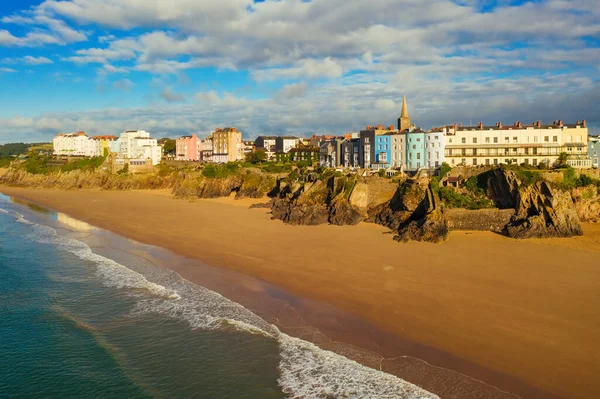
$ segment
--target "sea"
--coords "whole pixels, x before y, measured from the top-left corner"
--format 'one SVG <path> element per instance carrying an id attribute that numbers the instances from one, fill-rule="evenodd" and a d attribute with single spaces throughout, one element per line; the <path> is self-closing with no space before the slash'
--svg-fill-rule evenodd
<path id="1" fill-rule="evenodd" d="M 367 367 L 303 340 L 289 336 L 250 310 L 210 289 L 187 281 L 174 271 L 156 262 L 156 256 L 149 247 L 48 209 L 0 195 L 0 398 L 248 398 L 438 398 L 432 394 L 395 376 Z M 179 258 L 173 255 L 167 261 L 177 262 Z"/>

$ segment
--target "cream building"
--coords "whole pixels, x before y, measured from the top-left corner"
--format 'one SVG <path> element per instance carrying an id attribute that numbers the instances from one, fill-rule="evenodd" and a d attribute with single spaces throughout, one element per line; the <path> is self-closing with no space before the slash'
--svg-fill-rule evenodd
<path id="1" fill-rule="evenodd" d="M 451 166 L 462 165 L 471 166 L 509 164 L 527 164 L 535 166 L 543 163 L 551 167 L 563 152 L 567 154 L 567 163 L 576 168 L 582 168 L 591 166 L 591 161 L 587 157 L 587 142 L 588 130 L 584 121 L 573 124 L 564 124 L 559 120 L 550 125 L 542 125 L 539 120 L 530 125 L 522 125 L 519 121 L 511 126 L 503 126 L 501 122 L 493 126 L 483 126 L 481 122 L 476 126 L 467 127 L 454 125 L 446 130 L 446 142 L 444 154 L 445 159 Z"/>
<path id="2" fill-rule="evenodd" d="M 234 126 L 230 128 L 218 128 L 211 134 L 213 146 L 212 160 L 213 162 L 222 163 L 239 161 L 244 159 L 242 135 L 242 132 L 237 130 Z"/>

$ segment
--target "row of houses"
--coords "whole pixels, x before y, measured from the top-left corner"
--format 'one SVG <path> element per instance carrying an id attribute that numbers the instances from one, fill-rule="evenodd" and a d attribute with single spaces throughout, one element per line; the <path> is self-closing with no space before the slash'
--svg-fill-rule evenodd
<path id="1" fill-rule="evenodd" d="M 125 164 L 125 160 L 132 160 L 132 164 L 139 163 L 149 163 L 154 166 L 161 162 L 162 154 L 162 146 L 158 144 L 157 140 L 151 137 L 150 133 L 142 130 L 130 130 L 121 133 L 119 137 L 111 135 L 89 137 L 84 132 L 80 132 L 64 134 L 59 134 L 53 139 L 54 155 L 59 156 L 79 156 L 90 157 L 105 156 L 111 153 L 118 164 Z"/>
<path id="2" fill-rule="evenodd" d="M 222 163 L 239 161 L 244 159 L 247 153 L 252 152 L 253 146 L 253 142 L 244 142 L 242 139 L 242 132 L 234 127 L 228 127 L 224 128 L 216 128 L 209 136 L 204 139 L 199 138 L 195 133 L 189 136 L 182 136 L 176 139 L 176 152 L 175 159 L 181 161 L 198 161 Z"/>
<path id="3" fill-rule="evenodd" d="M 351 133 L 338 138 L 333 136 L 308 139 L 302 139 L 291 136 L 276 137 L 272 136 L 260 136 L 255 142 L 255 148 L 264 148 L 269 156 L 290 152 L 292 148 L 304 151 L 311 147 L 318 148 L 320 165 L 324 167 L 360 168 L 411 171 L 423 169 L 436 169 L 446 162 L 452 166 L 473 166 L 506 164 L 553 165 L 563 153 L 567 154 L 567 164 L 575 168 L 588 168 L 598 164 L 598 155 L 600 148 L 596 141 L 593 157 L 588 148 L 588 131 L 585 119 L 569 125 L 557 120 L 550 124 L 542 124 L 540 120 L 527 125 L 519 122 L 507 126 L 499 122 L 492 126 L 485 126 L 481 123 L 475 126 L 466 126 L 454 124 L 424 131 L 411 123 L 405 97 L 397 126 L 370 125 L 358 133 Z"/>

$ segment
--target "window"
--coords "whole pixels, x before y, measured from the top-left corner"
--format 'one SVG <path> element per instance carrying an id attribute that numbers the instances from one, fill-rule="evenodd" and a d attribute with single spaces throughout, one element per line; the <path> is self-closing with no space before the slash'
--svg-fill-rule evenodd
<path id="1" fill-rule="evenodd" d="M 466 143 L 466 138 L 463 137 L 461 140 L 462 143 Z"/>
<path id="2" fill-rule="evenodd" d="M 537 143 L 538 141 L 538 137 L 536 136 L 534 136 L 534 143 Z"/>
<path id="3" fill-rule="evenodd" d="M 494 159 L 493 162 L 493 164 L 497 166 L 498 164 L 498 159 Z"/>
<path id="4" fill-rule="evenodd" d="M 509 137 L 505 137 L 505 142 L 508 143 L 509 143 L 510 139 Z"/>
<path id="5" fill-rule="evenodd" d="M 420 142 L 420 138 L 417 138 L 416 141 L 419 142 Z"/>
<path id="6" fill-rule="evenodd" d="M 472 151 L 473 151 L 473 155 L 476 156 L 477 154 L 477 149 L 474 148 Z"/>
<path id="7" fill-rule="evenodd" d="M 462 164 L 466 164 L 466 159 L 464 158 L 462 158 L 461 162 Z"/>
<path id="8" fill-rule="evenodd" d="M 526 158 L 525 157 L 524 162 L 527 166 L 529 164 L 529 160 L 530 159 Z"/>
<path id="9" fill-rule="evenodd" d="M 421 153 L 417 153 L 417 155 L 416 159 L 419 160 L 421 159 L 420 154 Z"/>
<path id="10" fill-rule="evenodd" d="M 416 149 L 416 145 L 412 145 L 412 149 L 415 150 Z"/>
<path id="11" fill-rule="evenodd" d="M 485 165 L 490 165 L 490 160 L 489 159 L 485 159 Z"/>
<path id="12" fill-rule="evenodd" d="M 513 136 L 513 143 L 517 143 L 518 141 L 518 137 L 517 136 Z"/>
<path id="13" fill-rule="evenodd" d="M 477 158 L 473 158 L 473 165 L 477 165 Z"/>
<path id="14" fill-rule="evenodd" d="M 439 139 L 439 136 L 435 135 L 437 136 L 434 136 L 434 139 L 437 140 Z"/>
<path id="15" fill-rule="evenodd" d="M 466 154 L 466 149 L 461 149 L 461 155 L 465 156 Z"/>
<path id="16" fill-rule="evenodd" d="M 549 136 L 544 136 L 544 142 L 549 142 Z"/>
<path id="17" fill-rule="evenodd" d="M 534 158 L 533 161 L 533 166 L 537 166 L 537 159 Z"/>
<path id="18" fill-rule="evenodd" d="M 449 143 L 452 143 L 452 138 L 449 138 Z"/>
<path id="19" fill-rule="evenodd" d="M 473 139 L 473 143 L 477 144 L 475 143 L 477 143 L 477 139 L 475 136 Z"/>
<path id="20" fill-rule="evenodd" d="M 553 142 L 557 142 L 558 140 L 558 136 L 553 136 Z"/>
<path id="21" fill-rule="evenodd" d="M 436 151 L 435 155 L 436 153 L 436 159 L 439 159 L 439 152 Z M 437 165 L 437 162 L 436 163 Z"/>
<path id="22" fill-rule="evenodd" d="M 490 143 L 490 137 L 485 137 L 485 143 Z"/>
<path id="23" fill-rule="evenodd" d="M 498 143 L 498 137 L 494 137 L 493 140 L 494 143 Z"/>

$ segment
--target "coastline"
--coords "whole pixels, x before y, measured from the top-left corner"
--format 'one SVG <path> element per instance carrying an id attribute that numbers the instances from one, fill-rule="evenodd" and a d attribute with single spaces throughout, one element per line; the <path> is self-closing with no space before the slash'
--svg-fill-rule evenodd
<path id="1" fill-rule="evenodd" d="M 381 226 L 364 224 L 353 227 L 323 226 L 289 226 L 270 220 L 264 209 L 247 210 L 252 201 L 227 199 L 190 201 L 172 199 L 167 192 L 120 192 L 89 190 L 74 191 L 38 190 L 0 187 L 0 191 L 63 212 L 81 220 L 142 242 L 167 248 L 190 258 L 198 258 L 211 265 L 233 269 L 256 277 L 294 294 L 324 302 L 356 315 L 391 334 L 441 350 L 471 362 L 526 381 L 543 390 L 567 397 L 595 396 L 600 390 L 592 375 L 600 362 L 595 350 L 599 320 L 593 309 L 597 308 L 598 271 L 593 268 L 599 250 L 600 226 L 585 226 L 591 232 L 582 238 L 547 241 L 515 241 L 490 233 L 454 232 L 447 243 L 436 245 L 419 243 L 399 244 L 392 241 Z M 183 276 L 192 282 L 199 277 L 189 270 Z M 547 369 L 557 362 L 555 371 Z"/>

